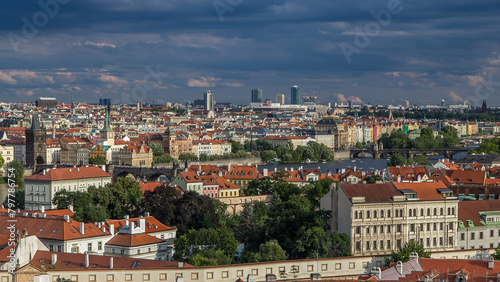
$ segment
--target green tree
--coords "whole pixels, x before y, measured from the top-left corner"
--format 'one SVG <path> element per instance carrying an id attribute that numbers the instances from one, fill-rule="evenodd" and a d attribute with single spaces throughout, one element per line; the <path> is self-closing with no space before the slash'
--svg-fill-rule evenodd
<path id="1" fill-rule="evenodd" d="M 355 146 L 355 147 L 359 149 L 363 148 L 363 144 L 361 142 L 357 142 Z"/>
<path id="2" fill-rule="evenodd" d="M 15 160 L 11 162 L 10 161 L 9 168 L 14 168 L 14 176 L 13 178 L 15 182 L 18 186 L 20 188 L 24 188 L 24 168 L 19 160 Z"/>
<path id="3" fill-rule="evenodd" d="M 500 245 L 496 247 L 495 251 L 492 255 L 493 259 L 496 260 L 500 260 Z"/>
<path id="4" fill-rule="evenodd" d="M 390 166 L 402 166 L 406 164 L 406 160 L 402 155 L 398 153 L 394 153 L 389 161 L 387 165 Z"/>
<path id="5" fill-rule="evenodd" d="M 261 157 L 264 162 L 268 162 L 273 159 L 277 158 L 277 153 L 273 150 L 266 150 L 261 153 Z"/>
<path id="6" fill-rule="evenodd" d="M 458 147 L 460 144 L 460 139 L 458 135 L 457 129 L 451 126 L 447 126 L 443 128 L 442 128 L 440 133 L 443 137 L 443 146 L 441 147 L 449 148 Z"/>
<path id="7" fill-rule="evenodd" d="M 198 157 L 195 154 L 191 153 L 182 153 L 181 155 L 180 153 L 179 160 L 182 161 L 198 161 Z"/>
<path id="8" fill-rule="evenodd" d="M 163 149 L 160 144 L 154 143 L 150 143 L 149 147 L 153 152 L 153 164 L 168 163 L 172 162 L 172 160 L 171 156 L 165 154 L 164 150 Z"/>
<path id="9" fill-rule="evenodd" d="M 222 250 L 204 249 L 190 257 L 187 262 L 192 265 L 197 266 L 207 266 L 226 265 L 231 264 L 232 260 L 229 256 L 225 255 Z"/>
<path id="10" fill-rule="evenodd" d="M 1 154 L 0 156 L 0 169 L 4 166 L 5 162 L 5 160 Z"/>
<path id="11" fill-rule="evenodd" d="M 277 261 L 286 260 L 286 253 L 279 244 L 277 240 L 274 239 L 260 245 L 259 250 L 255 255 L 255 261 L 258 262 L 273 261 Z"/>
<path id="12" fill-rule="evenodd" d="M 307 198 L 311 203 L 313 206 L 313 208 L 319 208 L 320 204 L 320 199 L 326 194 L 330 191 L 330 186 L 336 182 L 332 179 L 330 178 L 325 178 L 321 180 L 314 183 L 310 185 L 306 185 L 305 190 L 305 194 Z"/>
<path id="13" fill-rule="evenodd" d="M 473 151 L 476 153 L 494 154 L 498 154 L 499 152 L 499 146 L 495 141 L 491 140 L 484 140 L 486 141 L 482 142 L 476 150 Z"/>
<path id="14" fill-rule="evenodd" d="M 415 243 L 416 242 L 407 242 L 404 246 L 400 247 L 397 252 L 393 251 L 389 257 L 385 259 L 385 265 L 388 267 L 391 262 L 399 262 L 397 261 L 405 262 L 409 261 L 410 257 L 410 254 L 414 252 L 418 254 L 419 257 L 424 258 L 430 258 L 431 253 L 426 251 L 423 245 Z"/>
<path id="15" fill-rule="evenodd" d="M 99 155 L 95 158 L 89 158 L 89 164 L 104 165 L 106 164 L 106 162 L 104 157 L 100 155 Z"/>

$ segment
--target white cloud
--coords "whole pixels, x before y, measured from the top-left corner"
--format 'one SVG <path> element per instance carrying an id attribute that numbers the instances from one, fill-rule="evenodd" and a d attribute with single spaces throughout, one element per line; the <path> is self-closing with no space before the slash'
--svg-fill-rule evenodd
<path id="1" fill-rule="evenodd" d="M 187 83 L 187 86 L 192 87 L 214 87 L 216 82 L 220 80 L 219 78 L 212 78 L 202 77 L 199 79 L 190 78 Z"/>
<path id="2" fill-rule="evenodd" d="M 462 102 L 465 100 L 462 97 L 458 96 L 455 92 L 451 91 L 450 92 L 448 95 L 452 100 L 452 101 L 457 102 Z"/>
<path id="3" fill-rule="evenodd" d="M 338 93 L 333 95 L 337 98 L 338 101 L 342 103 L 347 102 L 347 99 L 346 99 L 344 94 Z"/>
<path id="4" fill-rule="evenodd" d="M 104 82 L 108 82 L 120 84 L 124 84 L 128 83 L 128 81 L 124 79 L 122 79 L 118 77 L 110 75 L 107 75 L 101 74 L 99 78 L 99 80 L 103 81 Z"/>

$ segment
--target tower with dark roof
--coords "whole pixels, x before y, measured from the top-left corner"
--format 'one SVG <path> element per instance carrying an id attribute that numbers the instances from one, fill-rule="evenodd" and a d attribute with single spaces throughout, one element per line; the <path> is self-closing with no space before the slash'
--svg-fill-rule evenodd
<path id="1" fill-rule="evenodd" d="M 33 113 L 31 128 L 27 128 L 25 132 L 26 138 L 26 164 L 29 168 L 37 165 L 46 164 L 46 130 L 43 125 L 41 125 L 39 117 L 38 112 Z"/>
<path id="2" fill-rule="evenodd" d="M 483 114 L 485 111 L 486 113 L 488 108 L 487 105 L 486 100 L 483 100 L 482 109 Z"/>

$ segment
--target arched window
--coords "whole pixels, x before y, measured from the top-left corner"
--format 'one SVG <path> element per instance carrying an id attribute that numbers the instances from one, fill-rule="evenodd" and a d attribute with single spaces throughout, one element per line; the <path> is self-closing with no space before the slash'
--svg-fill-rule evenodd
<path id="1" fill-rule="evenodd" d="M 390 219 L 391 215 L 391 210 L 387 210 L 387 217 L 389 217 Z"/>
<path id="2" fill-rule="evenodd" d="M 403 217 L 404 216 L 403 209 L 400 209 L 400 217 Z"/>
<path id="3" fill-rule="evenodd" d="M 395 217 L 398 217 L 399 216 L 398 213 L 399 212 L 396 208 L 395 213 Z"/>
<path id="4" fill-rule="evenodd" d="M 358 213 L 359 212 L 355 211 L 354 216 L 355 219 L 358 219 Z"/>
<path id="5" fill-rule="evenodd" d="M 437 208 L 434 208 L 434 215 L 437 215 Z"/>
<path id="6" fill-rule="evenodd" d="M 452 211 L 452 215 L 455 215 L 455 208 L 453 206 Z"/>
<path id="7" fill-rule="evenodd" d="M 370 211 L 367 211 L 366 213 L 366 217 L 369 218 L 370 218 Z"/>
<path id="8" fill-rule="evenodd" d="M 424 216 L 424 211 L 422 208 L 420 211 L 420 216 Z"/>
<path id="9" fill-rule="evenodd" d="M 384 218 L 384 210 L 381 210 L 380 213 L 380 217 L 383 218 Z"/>
<path id="10" fill-rule="evenodd" d="M 430 208 L 428 208 L 427 211 L 427 216 L 430 216 L 431 214 Z"/>
<path id="11" fill-rule="evenodd" d="M 409 214 L 408 214 L 410 218 L 412 215 L 412 211 L 413 210 L 409 209 Z"/>
<path id="12" fill-rule="evenodd" d="M 377 211 L 375 210 L 374 212 L 374 216 L 372 217 L 377 218 Z"/>
<path id="13" fill-rule="evenodd" d="M 444 209 L 442 208 L 440 208 L 440 215 L 443 215 L 444 211 Z"/>
<path id="14" fill-rule="evenodd" d="M 362 219 L 363 217 L 363 213 L 361 210 L 359 213 L 359 218 Z"/>
<path id="15" fill-rule="evenodd" d="M 416 218 L 417 215 L 416 211 L 418 210 L 414 209 L 413 210 L 413 216 L 415 216 Z"/>

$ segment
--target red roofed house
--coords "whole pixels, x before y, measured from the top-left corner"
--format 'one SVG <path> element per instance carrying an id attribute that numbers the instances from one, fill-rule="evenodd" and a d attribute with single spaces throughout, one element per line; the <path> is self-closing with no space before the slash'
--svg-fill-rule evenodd
<path id="1" fill-rule="evenodd" d="M 373 255 L 385 255 L 410 241 L 415 241 L 423 244 L 427 251 L 443 251 L 456 249 L 457 241 L 458 200 L 450 189 L 442 182 L 405 183 L 389 182 L 377 184 L 349 184 L 341 181 L 338 190 L 333 189 L 321 199 L 321 209 L 332 210 L 332 230 L 348 234 L 351 242 L 351 251 L 354 256 Z"/>
<path id="2" fill-rule="evenodd" d="M 111 175 L 104 171 L 100 167 L 94 166 L 88 167 L 60 168 L 47 169 L 37 174 L 25 179 L 25 208 L 28 210 L 39 210 L 42 206 L 46 209 L 52 209 L 57 207 L 51 202 L 55 193 L 62 190 L 73 191 L 86 191 L 91 186 L 99 187 L 111 183 L 112 179 Z"/>
<path id="3" fill-rule="evenodd" d="M 123 220 L 107 220 L 106 223 L 113 231 L 115 226 L 118 227 L 119 233 L 106 242 L 105 251 L 106 255 L 158 260 L 171 260 L 173 254 L 174 242 L 176 235 L 176 227 L 171 228 L 162 224 L 154 218 L 147 215 L 146 217 L 131 219 L 127 217 Z"/>
<path id="4" fill-rule="evenodd" d="M 399 182 L 409 182 L 407 181 L 416 182 L 420 182 L 425 181 L 429 178 L 429 174 L 425 166 L 399 166 L 395 167 L 393 166 L 391 167 L 387 167 L 388 177 L 390 179 Z"/>
<path id="5" fill-rule="evenodd" d="M 458 207 L 459 207 L 458 214 L 459 223 L 458 228 L 458 247 L 461 249 L 472 249 L 495 248 L 500 245 L 500 199 L 495 199 L 493 200 L 480 200 L 463 201 L 459 202 Z"/>

